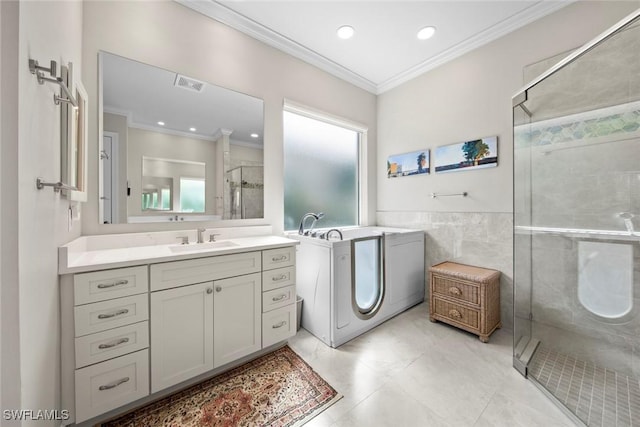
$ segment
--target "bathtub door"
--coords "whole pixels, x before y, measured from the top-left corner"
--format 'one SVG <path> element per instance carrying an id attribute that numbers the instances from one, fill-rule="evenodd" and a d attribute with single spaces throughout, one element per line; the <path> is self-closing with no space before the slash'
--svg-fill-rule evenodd
<path id="1" fill-rule="evenodd" d="M 383 249 L 382 240 L 382 236 L 372 236 L 351 240 L 352 266 L 352 307 L 356 315 L 362 319 L 368 319 L 374 316 L 380 310 L 384 296 L 384 290 L 382 253 Z"/>

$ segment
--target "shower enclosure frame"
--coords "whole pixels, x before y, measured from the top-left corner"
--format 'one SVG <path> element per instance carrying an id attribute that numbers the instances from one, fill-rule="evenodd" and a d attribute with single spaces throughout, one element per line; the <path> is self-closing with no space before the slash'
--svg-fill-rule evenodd
<path id="1" fill-rule="evenodd" d="M 548 397 L 577 425 L 587 425 L 581 419 L 568 408 L 550 391 L 535 378 L 529 375 L 529 363 L 533 357 L 540 342 L 532 335 L 533 321 L 532 307 L 534 283 L 532 264 L 528 265 L 529 280 L 525 285 L 524 294 L 528 293 L 529 312 L 528 319 L 524 316 L 517 317 L 518 297 L 526 299 L 518 294 L 518 265 L 517 258 L 518 248 L 517 231 L 518 199 L 518 176 L 516 172 L 516 114 L 519 106 L 521 110 L 518 114 L 524 114 L 530 119 L 533 115 L 525 104 L 529 99 L 529 91 L 536 86 L 576 61 L 619 33 L 619 31 L 640 18 L 640 8 L 624 18 L 592 40 L 579 48 L 518 91 L 512 98 L 514 157 L 513 180 L 514 184 L 513 193 L 513 221 L 514 225 L 513 236 L 514 272 L 513 315 L 514 319 L 512 364 L 515 369 L 526 378 L 530 379 Z M 532 205 L 528 205 L 529 212 L 524 212 L 525 216 L 529 214 L 529 222 L 532 221 Z M 529 329 L 529 336 L 524 336 L 519 332 Z M 630 230 L 630 241 L 637 234 Z M 524 322 L 522 328 L 518 328 L 518 322 Z M 527 276 L 527 265 L 522 270 Z M 531 246 L 527 255 L 531 258 Z M 524 184 L 531 187 L 531 181 Z M 533 191 L 529 187 L 529 192 Z M 533 172 L 530 168 L 529 173 Z M 531 259 L 527 262 L 532 263 Z"/>

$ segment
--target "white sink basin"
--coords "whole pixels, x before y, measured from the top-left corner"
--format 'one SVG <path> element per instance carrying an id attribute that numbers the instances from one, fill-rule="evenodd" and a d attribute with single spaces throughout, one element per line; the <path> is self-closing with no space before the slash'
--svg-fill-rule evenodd
<path id="1" fill-rule="evenodd" d="M 220 241 L 218 242 L 194 243 L 183 245 L 174 245 L 169 247 L 170 250 L 175 253 L 209 251 L 219 249 L 223 249 L 240 246 L 236 243 L 231 241 Z"/>

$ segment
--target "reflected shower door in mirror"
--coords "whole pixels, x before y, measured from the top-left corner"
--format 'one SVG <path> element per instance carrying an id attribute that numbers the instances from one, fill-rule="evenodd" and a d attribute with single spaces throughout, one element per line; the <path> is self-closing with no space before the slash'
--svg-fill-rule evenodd
<path id="1" fill-rule="evenodd" d="M 263 218 L 263 100 L 170 71 L 101 51 L 99 55 L 101 117 L 103 134 L 100 139 L 99 158 L 100 222 L 105 224 L 178 221 L 210 221 L 222 219 Z M 239 173 L 243 176 L 241 180 L 231 179 Z"/>

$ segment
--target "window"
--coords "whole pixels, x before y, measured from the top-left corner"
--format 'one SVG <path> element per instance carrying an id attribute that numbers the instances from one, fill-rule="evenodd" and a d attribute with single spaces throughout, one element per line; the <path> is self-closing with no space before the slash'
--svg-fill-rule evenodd
<path id="1" fill-rule="evenodd" d="M 205 179 L 187 178 L 180 178 L 180 212 L 188 212 L 203 213 L 205 210 Z"/>
<path id="2" fill-rule="evenodd" d="M 292 112 L 285 106 L 284 120 L 284 230 L 296 230 L 303 215 L 309 212 L 322 212 L 326 215 L 317 224 L 317 228 L 352 226 L 360 224 L 360 195 L 359 164 L 362 133 L 365 129 L 359 130 L 335 124 L 336 120 L 329 119 L 325 121 L 315 113 L 313 118 Z"/>

